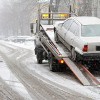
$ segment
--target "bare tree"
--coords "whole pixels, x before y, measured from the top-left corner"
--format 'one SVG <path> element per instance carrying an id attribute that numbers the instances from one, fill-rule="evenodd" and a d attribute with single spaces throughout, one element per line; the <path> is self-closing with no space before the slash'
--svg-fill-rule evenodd
<path id="1" fill-rule="evenodd" d="M 87 15 L 88 16 L 92 16 L 92 0 L 81 0 L 81 2 L 78 2 L 78 6 L 77 4 L 78 8 L 78 14 L 79 16 L 83 16 Z"/>
<path id="2" fill-rule="evenodd" d="M 32 10 L 34 7 L 35 6 L 38 4 L 37 0 L 18 0 L 20 1 L 16 0 L 4 0 L 3 2 L 3 6 L 0 16 L 1 14 L 0 19 L 1 24 L 0 27 L 1 25 L 0 29 L 5 36 L 18 35 L 30 35 L 30 30 L 29 28 L 30 24 L 29 26 L 30 22 L 30 15 L 32 11 Z"/>

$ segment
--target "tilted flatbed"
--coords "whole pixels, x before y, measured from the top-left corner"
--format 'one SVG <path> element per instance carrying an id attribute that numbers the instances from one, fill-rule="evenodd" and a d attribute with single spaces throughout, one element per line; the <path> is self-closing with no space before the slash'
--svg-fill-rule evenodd
<path id="1" fill-rule="evenodd" d="M 83 74 L 84 70 L 81 70 L 80 69 L 78 65 L 77 65 L 71 60 L 70 59 L 71 54 L 70 53 L 65 46 L 61 43 L 56 43 L 54 39 L 54 26 L 52 25 L 40 25 L 40 30 L 38 38 L 39 37 L 38 41 L 39 39 L 40 44 L 36 46 L 35 50 L 36 56 L 37 54 L 37 59 L 38 63 L 40 63 L 41 64 L 44 59 L 48 60 L 49 64 L 50 70 L 54 71 L 58 71 L 59 67 L 60 69 L 64 67 L 69 67 L 70 69 L 81 83 L 84 85 L 91 85 L 96 84 L 94 85 L 99 85 L 100 83 L 92 74 L 92 76 L 89 74 L 90 72 L 88 73 L 89 75 L 89 79 Z M 91 77 L 92 82 L 93 80 L 93 84 L 91 83 L 90 79 L 90 75 Z M 83 65 L 82 68 L 86 70 L 84 71 L 88 71 L 87 72 L 89 71 L 85 68 L 83 68 Z"/>

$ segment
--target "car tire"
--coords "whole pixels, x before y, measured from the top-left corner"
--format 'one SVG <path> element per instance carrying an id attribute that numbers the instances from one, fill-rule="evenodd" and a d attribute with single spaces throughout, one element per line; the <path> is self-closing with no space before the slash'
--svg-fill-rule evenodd
<path id="1" fill-rule="evenodd" d="M 71 59 L 74 61 L 78 60 L 77 59 L 77 54 L 74 47 L 72 47 L 71 52 Z"/>

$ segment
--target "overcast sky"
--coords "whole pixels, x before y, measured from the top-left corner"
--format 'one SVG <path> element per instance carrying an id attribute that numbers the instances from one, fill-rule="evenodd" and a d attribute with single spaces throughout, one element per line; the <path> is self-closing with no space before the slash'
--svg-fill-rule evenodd
<path id="1" fill-rule="evenodd" d="M 3 4 L 2 5 L 2 0 L 0 0 L 0 8 L 2 8 Z"/>

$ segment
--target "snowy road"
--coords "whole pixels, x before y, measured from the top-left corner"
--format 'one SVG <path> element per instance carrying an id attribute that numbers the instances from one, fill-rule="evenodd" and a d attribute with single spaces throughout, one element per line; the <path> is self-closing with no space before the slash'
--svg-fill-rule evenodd
<path id="1" fill-rule="evenodd" d="M 19 80 L 26 88 L 30 96 L 31 96 L 32 100 L 75 100 L 77 97 L 77 100 L 100 100 L 100 90 L 99 86 L 95 87 L 87 87 L 83 86 L 80 84 L 74 81 L 72 81 L 69 79 L 65 78 L 65 76 L 60 74 L 60 76 L 58 73 L 54 73 L 49 71 L 48 64 L 44 64 L 40 65 L 36 63 L 36 61 L 34 53 L 34 47 L 33 43 L 31 46 L 26 47 L 12 44 L 12 43 L 9 44 L 5 42 L 1 41 L 0 44 L 0 52 L 2 56 L 6 62 L 9 68 L 15 75 Z M 22 99 L 17 99 L 20 100 L 24 100 L 24 98 L 20 98 Z M 18 98 L 19 97 L 21 96 L 16 94 Z M 10 99 L 13 100 L 18 100 L 16 99 Z M 12 96 L 13 98 L 13 95 Z"/>
<path id="2" fill-rule="evenodd" d="M 24 98 L 19 94 L 15 91 L 10 88 L 0 77 L 0 100 L 24 100 Z"/>

